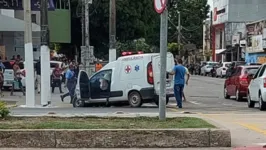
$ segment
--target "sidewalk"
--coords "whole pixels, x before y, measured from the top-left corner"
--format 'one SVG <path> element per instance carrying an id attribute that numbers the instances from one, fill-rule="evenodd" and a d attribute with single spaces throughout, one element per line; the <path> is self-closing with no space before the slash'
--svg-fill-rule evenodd
<path id="1" fill-rule="evenodd" d="M 14 96 L 10 96 L 10 91 L 3 91 L 4 97 L 2 97 L 0 101 L 2 101 L 6 102 L 9 107 L 11 107 L 18 106 L 16 107 L 22 106 L 26 104 L 26 97 L 20 92 L 14 92 Z M 51 102 L 53 106 L 65 108 L 71 108 L 73 107 L 72 104 L 68 103 L 70 102 L 70 97 L 66 97 L 64 100 L 64 102 L 61 101 L 60 94 L 57 88 L 56 87 L 54 95 L 52 92 L 51 98 Z M 39 94 L 35 91 L 35 101 L 36 107 L 41 106 L 41 95 Z M 64 89 L 63 87 L 63 91 L 66 92 L 68 92 Z"/>

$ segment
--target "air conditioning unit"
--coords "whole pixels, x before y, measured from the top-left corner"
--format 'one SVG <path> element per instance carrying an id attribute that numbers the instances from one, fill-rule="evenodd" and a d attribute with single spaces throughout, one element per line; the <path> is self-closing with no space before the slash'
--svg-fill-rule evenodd
<path id="1" fill-rule="evenodd" d="M 247 43 L 246 40 L 240 40 L 240 47 L 246 47 Z"/>

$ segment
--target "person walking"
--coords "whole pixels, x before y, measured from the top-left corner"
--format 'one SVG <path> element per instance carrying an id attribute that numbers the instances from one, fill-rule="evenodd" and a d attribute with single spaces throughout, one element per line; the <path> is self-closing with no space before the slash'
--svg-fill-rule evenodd
<path id="1" fill-rule="evenodd" d="M 54 93 L 54 91 L 55 87 L 59 87 L 59 89 L 60 93 L 64 93 L 62 92 L 61 83 L 61 78 L 60 80 L 61 74 L 61 68 L 60 70 L 59 65 L 58 63 L 52 73 L 52 82 L 53 80 L 52 87 L 52 93 Z"/>
<path id="2" fill-rule="evenodd" d="M 66 81 L 65 88 L 66 86 L 69 92 L 65 94 L 60 96 L 62 101 L 64 101 L 64 98 L 68 96 L 72 97 L 71 98 L 71 99 L 70 103 L 72 104 L 75 93 L 76 79 L 75 73 L 74 71 L 74 67 L 71 63 L 69 66 L 69 68 L 66 73 Z"/>
<path id="3" fill-rule="evenodd" d="M 184 86 L 186 83 L 188 86 L 188 82 L 190 77 L 189 73 L 188 75 L 186 69 L 182 64 L 183 63 L 182 59 L 178 59 L 177 64 L 178 65 L 175 65 L 173 69 L 173 70 L 168 74 L 175 75 L 174 80 L 175 80 L 174 85 L 174 94 L 177 102 L 177 106 L 178 108 L 182 108 L 183 107 L 182 104 L 182 98 Z M 185 79 L 185 75 L 187 75 L 186 82 Z"/>
<path id="4" fill-rule="evenodd" d="M 36 64 L 36 68 L 37 80 L 37 88 L 38 94 L 40 94 L 41 86 L 41 65 L 40 58 L 39 60 Z"/>
<path id="5" fill-rule="evenodd" d="M 14 79 L 13 84 L 12 82 L 12 87 L 11 94 L 9 95 L 13 96 L 14 88 L 15 90 L 15 85 L 19 84 L 18 85 L 18 86 L 22 92 L 25 97 L 25 93 L 24 88 L 21 81 L 22 79 L 21 74 L 22 76 L 22 73 L 19 66 L 20 60 L 17 59 L 14 65 L 13 64 Z"/>

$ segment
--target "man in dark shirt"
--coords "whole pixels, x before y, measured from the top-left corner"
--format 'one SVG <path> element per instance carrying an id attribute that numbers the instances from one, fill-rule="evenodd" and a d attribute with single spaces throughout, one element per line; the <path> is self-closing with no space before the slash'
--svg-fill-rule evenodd
<path id="1" fill-rule="evenodd" d="M 41 86 L 41 65 L 40 60 L 36 63 L 36 68 L 37 80 L 37 84 L 38 86 L 37 85 L 38 94 L 40 94 Z"/>

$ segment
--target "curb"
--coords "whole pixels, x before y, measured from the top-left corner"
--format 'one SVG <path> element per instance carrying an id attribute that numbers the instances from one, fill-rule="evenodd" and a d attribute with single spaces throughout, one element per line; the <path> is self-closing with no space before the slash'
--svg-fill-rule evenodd
<path id="1" fill-rule="evenodd" d="M 231 138 L 230 131 L 225 129 L 108 129 L 72 130 L 56 129 L 58 130 L 26 130 L 0 130 L 0 148 L 175 148 L 198 147 L 231 147 Z"/>

